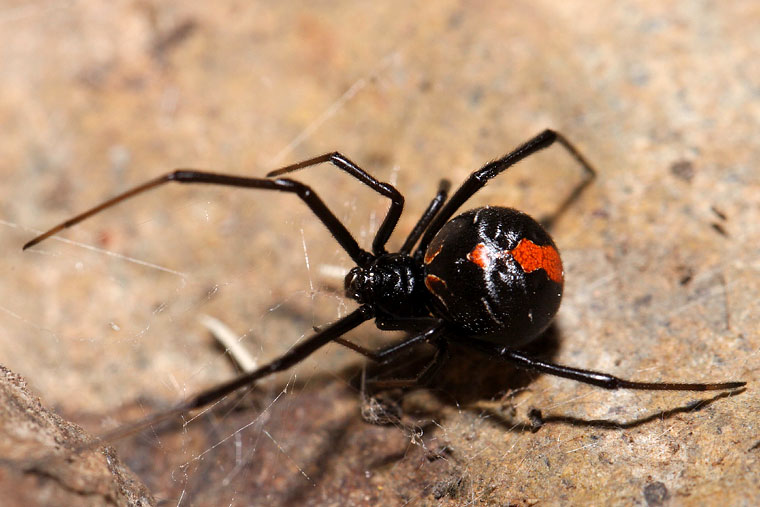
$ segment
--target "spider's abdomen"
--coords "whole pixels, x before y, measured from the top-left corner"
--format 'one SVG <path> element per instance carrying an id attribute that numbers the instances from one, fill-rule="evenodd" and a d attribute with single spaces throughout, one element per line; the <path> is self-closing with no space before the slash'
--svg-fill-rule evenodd
<path id="1" fill-rule="evenodd" d="M 547 328 L 559 308 L 563 286 L 563 270 L 559 252 L 547 232 L 531 217 L 514 209 L 499 207 L 485 207 L 468 211 L 454 218 L 443 226 L 431 242 L 425 253 L 425 285 L 432 295 L 433 311 L 468 335 L 487 338 L 511 346 L 521 345 L 533 339 Z"/>

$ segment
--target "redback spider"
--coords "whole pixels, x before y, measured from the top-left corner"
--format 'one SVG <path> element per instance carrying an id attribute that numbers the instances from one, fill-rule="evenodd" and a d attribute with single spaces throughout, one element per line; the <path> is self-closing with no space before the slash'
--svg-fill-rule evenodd
<path id="1" fill-rule="evenodd" d="M 309 337 L 272 362 L 188 398 L 171 409 L 118 430 L 121 435 L 172 415 L 200 408 L 273 373 L 289 369 L 331 341 L 339 343 L 379 363 L 387 363 L 403 351 L 422 343 L 434 344 L 437 352 L 415 379 L 380 380 L 376 383 L 384 388 L 407 387 L 428 381 L 446 360 L 450 342 L 465 346 L 521 367 L 610 389 L 697 391 L 737 389 L 746 382 L 696 383 L 642 382 L 626 380 L 604 373 L 554 364 L 530 357 L 517 349 L 536 338 L 548 327 L 558 310 L 562 294 L 564 273 L 558 249 L 544 228 L 529 216 L 512 208 L 485 206 L 450 217 L 485 184 L 519 161 L 557 142 L 584 168 L 585 176 L 559 208 L 557 214 L 577 198 L 597 173 L 565 136 L 547 129 L 508 154 L 474 171 L 448 200 L 449 182 L 443 179 L 436 194 L 397 253 L 386 252 L 385 246 L 402 213 L 404 198 L 394 186 L 379 181 L 337 151 L 268 172 L 265 178 L 244 177 L 185 169 L 176 170 L 138 186 L 61 223 L 23 245 L 25 249 L 89 217 L 138 194 L 168 182 L 203 183 L 295 193 L 308 206 L 357 265 L 345 276 L 345 294 L 359 303 L 358 308 Z M 348 230 L 310 187 L 281 175 L 325 162 L 331 163 L 391 201 L 390 207 L 372 242 L 372 253 L 361 248 Z M 406 339 L 375 352 L 342 338 L 344 334 L 372 318 L 380 330 L 399 330 L 408 332 Z"/>

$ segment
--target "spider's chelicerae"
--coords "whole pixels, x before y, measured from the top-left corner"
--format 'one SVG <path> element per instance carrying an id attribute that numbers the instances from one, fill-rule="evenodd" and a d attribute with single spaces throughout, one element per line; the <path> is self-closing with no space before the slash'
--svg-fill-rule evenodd
<path id="1" fill-rule="evenodd" d="M 264 179 L 182 169 L 170 172 L 123 193 L 48 230 L 27 243 L 25 249 L 121 201 L 168 182 L 203 183 L 295 193 L 314 213 L 356 264 L 345 277 L 345 294 L 359 303 L 358 308 L 312 335 L 272 362 L 191 397 L 169 410 L 120 431 L 125 433 L 174 414 L 200 408 L 266 376 L 290 368 L 326 344 L 335 341 L 381 364 L 414 346 L 426 342 L 437 347 L 433 358 L 414 379 L 381 380 L 383 387 L 407 387 L 428 381 L 446 360 L 449 343 L 460 344 L 521 367 L 611 389 L 704 391 L 741 388 L 746 382 L 698 383 L 661 383 L 629 381 L 604 373 L 553 364 L 530 357 L 517 348 L 535 339 L 547 328 L 559 308 L 563 287 L 563 269 L 558 249 L 544 228 L 528 215 L 510 208 L 491 206 L 473 209 L 451 218 L 459 208 L 490 180 L 523 159 L 558 141 L 584 169 L 585 177 L 558 209 L 558 214 L 574 201 L 595 176 L 595 171 L 575 147 L 561 134 L 547 129 L 507 155 L 473 172 L 449 199 L 449 182 L 443 179 L 436 194 L 398 252 L 387 252 L 385 246 L 402 213 L 404 198 L 391 184 L 380 182 L 340 153 L 330 153 L 269 172 Z M 325 162 L 331 163 L 391 201 L 390 207 L 372 242 L 372 252 L 362 249 L 349 231 L 310 187 L 281 175 Z M 380 330 L 403 330 L 409 335 L 401 341 L 376 352 L 342 338 L 344 334 L 372 318 Z"/>

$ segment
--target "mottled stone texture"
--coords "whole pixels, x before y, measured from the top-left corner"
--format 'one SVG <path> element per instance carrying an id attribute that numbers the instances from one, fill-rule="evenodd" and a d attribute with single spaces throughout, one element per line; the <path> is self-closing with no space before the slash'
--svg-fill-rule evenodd
<path id="1" fill-rule="evenodd" d="M 78 427 L 47 410 L 26 386 L 25 379 L 0 366 L 0 458 L 0 497 L 4 506 L 40 504 L 78 506 L 117 505 L 149 506 L 155 503 L 145 487 L 115 454 L 113 448 L 94 445 L 95 441 Z"/>
<path id="2" fill-rule="evenodd" d="M 360 398 L 361 357 L 331 345 L 293 371 L 267 380 L 243 398 L 230 399 L 183 428 L 180 420 L 115 443 L 118 453 L 160 500 L 189 505 L 355 504 L 729 505 L 758 503 L 757 363 L 760 346 L 760 200 L 760 30 L 760 4 L 754 1 L 598 2 L 181 2 L 139 1 L 6 2 L 0 8 L 0 364 L 23 376 L 45 405 L 96 434 L 159 409 L 237 372 L 197 319 L 205 313 L 228 323 L 259 362 L 276 357 L 313 329 L 354 307 L 337 293 L 349 260 L 294 196 L 242 190 L 166 187 L 118 207 L 22 254 L 19 247 L 37 232 L 108 196 L 175 167 L 196 167 L 256 176 L 285 163 L 338 149 L 407 196 L 406 212 L 389 246 L 398 248 L 444 176 L 457 184 L 471 171 L 549 126 L 576 143 L 601 174 L 580 200 L 554 224 L 553 237 L 562 253 L 567 285 L 558 320 L 534 351 L 554 361 L 640 380 L 747 380 L 747 391 L 734 395 L 610 392 L 547 376 L 524 374 L 465 351 L 454 351 L 453 366 L 428 390 L 385 401 L 385 408 Z M 554 147 L 490 183 L 470 204 L 512 206 L 539 217 L 552 212 L 582 175 L 570 156 Z M 388 202 L 327 165 L 292 175 L 310 183 L 367 247 Z M 372 348 L 395 339 L 366 325 L 350 337 Z M 363 422 L 364 416 L 395 423 L 383 427 Z M 37 503 L 68 503 L 41 496 Z"/>

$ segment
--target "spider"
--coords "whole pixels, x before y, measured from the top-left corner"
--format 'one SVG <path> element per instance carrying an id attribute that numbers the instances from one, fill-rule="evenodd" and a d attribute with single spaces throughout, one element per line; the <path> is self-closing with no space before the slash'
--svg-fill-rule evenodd
<path id="1" fill-rule="evenodd" d="M 490 206 L 470 210 L 452 218 L 459 208 L 491 180 L 516 163 L 558 142 L 584 169 L 584 177 L 558 209 L 557 214 L 569 206 L 595 177 L 596 171 L 564 136 L 548 128 L 506 155 L 478 169 L 448 198 L 450 183 L 442 179 L 437 192 L 397 253 L 384 248 L 402 213 L 405 198 L 392 185 L 379 181 L 339 152 L 329 153 L 269 172 L 265 178 L 245 177 L 186 169 L 175 170 L 133 188 L 59 224 L 23 245 L 24 250 L 87 218 L 136 195 L 169 182 L 215 184 L 295 193 L 311 210 L 356 264 L 344 278 L 345 294 L 359 304 L 358 308 L 310 336 L 270 363 L 187 398 L 169 410 L 117 431 L 125 435 L 174 414 L 196 410 L 264 377 L 291 368 L 328 343 L 336 342 L 384 365 L 412 347 L 427 342 L 437 350 L 415 378 L 378 380 L 384 388 L 401 388 L 424 384 L 438 372 L 448 357 L 448 348 L 453 342 L 522 368 L 558 376 L 608 389 L 695 391 L 738 389 L 747 382 L 697 383 L 643 382 L 625 380 L 606 373 L 553 364 L 526 355 L 518 348 L 534 340 L 549 326 L 559 308 L 563 288 L 564 274 L 558 249 L 544 227 L 528 215 L 511 208 Z M 373 240 L 371 253 L 361 248 L 343 223 L 333 214 L 309 186 L 280 176 L 327 161 L 390 200 L 390 206 Z M 406 331 L 405 339 L 374 352 L 343 338 L 348 331 L 373 318 L 378 329 Z"/>

